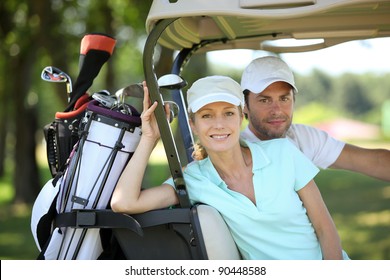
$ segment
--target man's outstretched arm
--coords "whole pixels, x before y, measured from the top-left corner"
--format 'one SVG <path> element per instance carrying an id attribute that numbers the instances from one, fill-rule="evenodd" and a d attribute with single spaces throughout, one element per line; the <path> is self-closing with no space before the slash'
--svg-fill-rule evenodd
<path id="1" fill-rule="evenodd" d="M 370 149 L 364 148 L 349 144 L 346 144 L 337 160 L 330 166 L 331 168 L 342 169 L 348 170 L 360 173 L 382 180 L 386 181 L 390 181 L 390 150 L 382 149 Z"/>

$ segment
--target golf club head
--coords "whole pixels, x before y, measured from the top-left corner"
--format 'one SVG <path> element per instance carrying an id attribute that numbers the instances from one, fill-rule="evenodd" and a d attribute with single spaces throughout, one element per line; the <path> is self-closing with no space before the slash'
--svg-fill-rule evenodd
<path id="1" fill-rule="evenodd" d="M 126 87 L 119 90 L 115 93 L 117 100 L 118 106 L 125 105 L 130 105 L 136 109 L 140 114 L 143 110 L 143 99 L 144 95 L 143 88 L 142 84 L 138 83 L 139 84 L 132 84 Z M 169 74 L 161 77 L 158 82 L 160 88 L 171 89 L 179 89 L 183 87 L 188 84 L 180 76 L 173 74 Z M 164 104 L 169 104 L 170 114 L 170 122 L 179 115 L 179 106 L 175 102 L 171 101 L 164 101 Z"/>
<path id="2" fill-rule="evenodd" d="M 119 105 L 124 104 L 130 105 L 133 107 L 140 113 L 143 111 L 143 88 L 141 84 L 133 84 L 118 90 L 115 94 L 117 98 L 117 102 Z"/>
<path id="3" fill-rule="evenodd" d="M 50 82 L 61 83 L 66 83 L 67 89 L 67 91 L 68 99 L 72 91 L 72 82 L 70 76 L 60 69 L 53 66 L 46 66 L 42 71 L 41 76 L 42 80 Z"/>
<path id="4" fill-rule="evenodd" d="M 158 80 L 158 85 L 160 88 L 171 89 L 179 89 L 184 88 L 187 84 L 187 83 L 181 76 L 174 74 L 168 74 L 161 76 Z"/>
<path id="5" fill-rule="evenodd" d="M 50 82 L 63 83 L 68 82 L 70 79 L 68 75 L 58 68 L 51 66 L 46 66 L 42 71 L 41 76 L 42 80 Z"/>
<path id="6" fill-rule="evenodd" d="M 101 90 L 103 91 L 96 92 L 92 94 L 92 98 L 97 101 L 102 105 L 105 107 L 110 109 L 117 105 L 117 102 L 115 96 L 110 95 L 110 93 L 106 90 Z"/>

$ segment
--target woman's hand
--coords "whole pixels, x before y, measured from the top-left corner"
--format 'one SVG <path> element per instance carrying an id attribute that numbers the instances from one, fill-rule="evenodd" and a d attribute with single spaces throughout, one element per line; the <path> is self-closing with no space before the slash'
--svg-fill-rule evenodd
<path id="1" fill-rule="evenodd" d="M 160 135 L 156 120 L 154 113 L 154 111 L 158 104 L 156 100 L 152 105 L 151 103 L 147 86 L 145 81 L 143 81 L 144 98 L 143 101 L 143 111 L 141 115 L 142 125 L 142 136 L 145 137 L 149 138 L 154 141 L 157 141 L 160 137 Z"/>
<path id="2" fill-rule="evenodd" d="M 157 101 L 151 104 L 148 89 L 145 82 L 143 82 L 144 95 L 143 106 L 143 111 L 141 115 L 142 123 L 142 135 L 138 146 L 121 175 L 111 198 L 111 207 L 113 211 L 133 214 L 167 207 L 178 203 L 178 198 L 174 189 L 172 186 L 165 184 L 147 189 L 141 191 L 142 183 L 146 168 L 151 154 L 160 136 L 159 130 L 154 112 L 158 104 Z M 165 112 L 167 112 L 167 108 L 165 105 Z"/>
<path id="3" fill-rule="evenodd" d="M 142 125 L 142 136 L 157 142 L 160 137 L 160 134 L 154 112 L 158 104 L 157 100 L 151 104 L 151 102 L 148 89 L 145 81 L 143 81 L 144 98 L 143 101 L 143 111 L 141 115 Z M 166 114 L 167 120 L 169 117 L 169 107 L 167 104 L 165 107 Z"/>

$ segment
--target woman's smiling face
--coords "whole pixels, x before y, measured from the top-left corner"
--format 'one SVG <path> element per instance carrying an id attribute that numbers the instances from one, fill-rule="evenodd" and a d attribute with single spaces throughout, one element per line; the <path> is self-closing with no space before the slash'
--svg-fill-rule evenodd
<path id="1" fill-rule="evenodd" d="M 207 150 L 208 153 L 215 151 L 224 151 L 229 149 L 238 143 L 243 115 L 239 107 L 226 102 L 214 102 L 204 106 L 196 112 L 190 122 L 191 127 L 194 133 L 198 138 L 203 147 Z"/>

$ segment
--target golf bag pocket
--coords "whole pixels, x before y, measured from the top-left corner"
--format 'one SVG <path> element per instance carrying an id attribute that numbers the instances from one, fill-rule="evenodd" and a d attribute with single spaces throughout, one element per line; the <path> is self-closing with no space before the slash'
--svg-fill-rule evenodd
<path id="1" fill-rule="evenodd" d="M 77 106 L 74 111 L 66 112 L 56 112 L 55 119 L 52 123 L 46 125 L 43 130 L 46 142 L 47 156 L 48 163 L 52 177 L 56 176 L 58 172 L 63 171 L 66 163 L 72 150 L 74 145 L 78 142 L 79 138 L 78 128 L 79 128 L 81 118 L 84 116 L 90 97 L 86 94 L 80 98 L 76 104 Z"/>
<path id="2" fill-rule="evenodd" d="M 97 259 L 102 252 L 102 246 L 100 236 L 100 230 L 93 212 L 94 209 L 108 209 L 112 193 L 121 173 L 138 145 L 141 134 L 141 122 L 139 114 L 128 115 L 98 106 L 96 102 L 90 102 L 80 124 L 80 137 L 69 158 L 69 162 L 65 171 L 56 203 L 56 208 L 58 212 L 57 218 L 62 215 L 73 213 L 77 216 L 76 222 L 70 222 L 68 226 L 63 224 L 55 230 L 45 253 L 45 259 Z"/>

